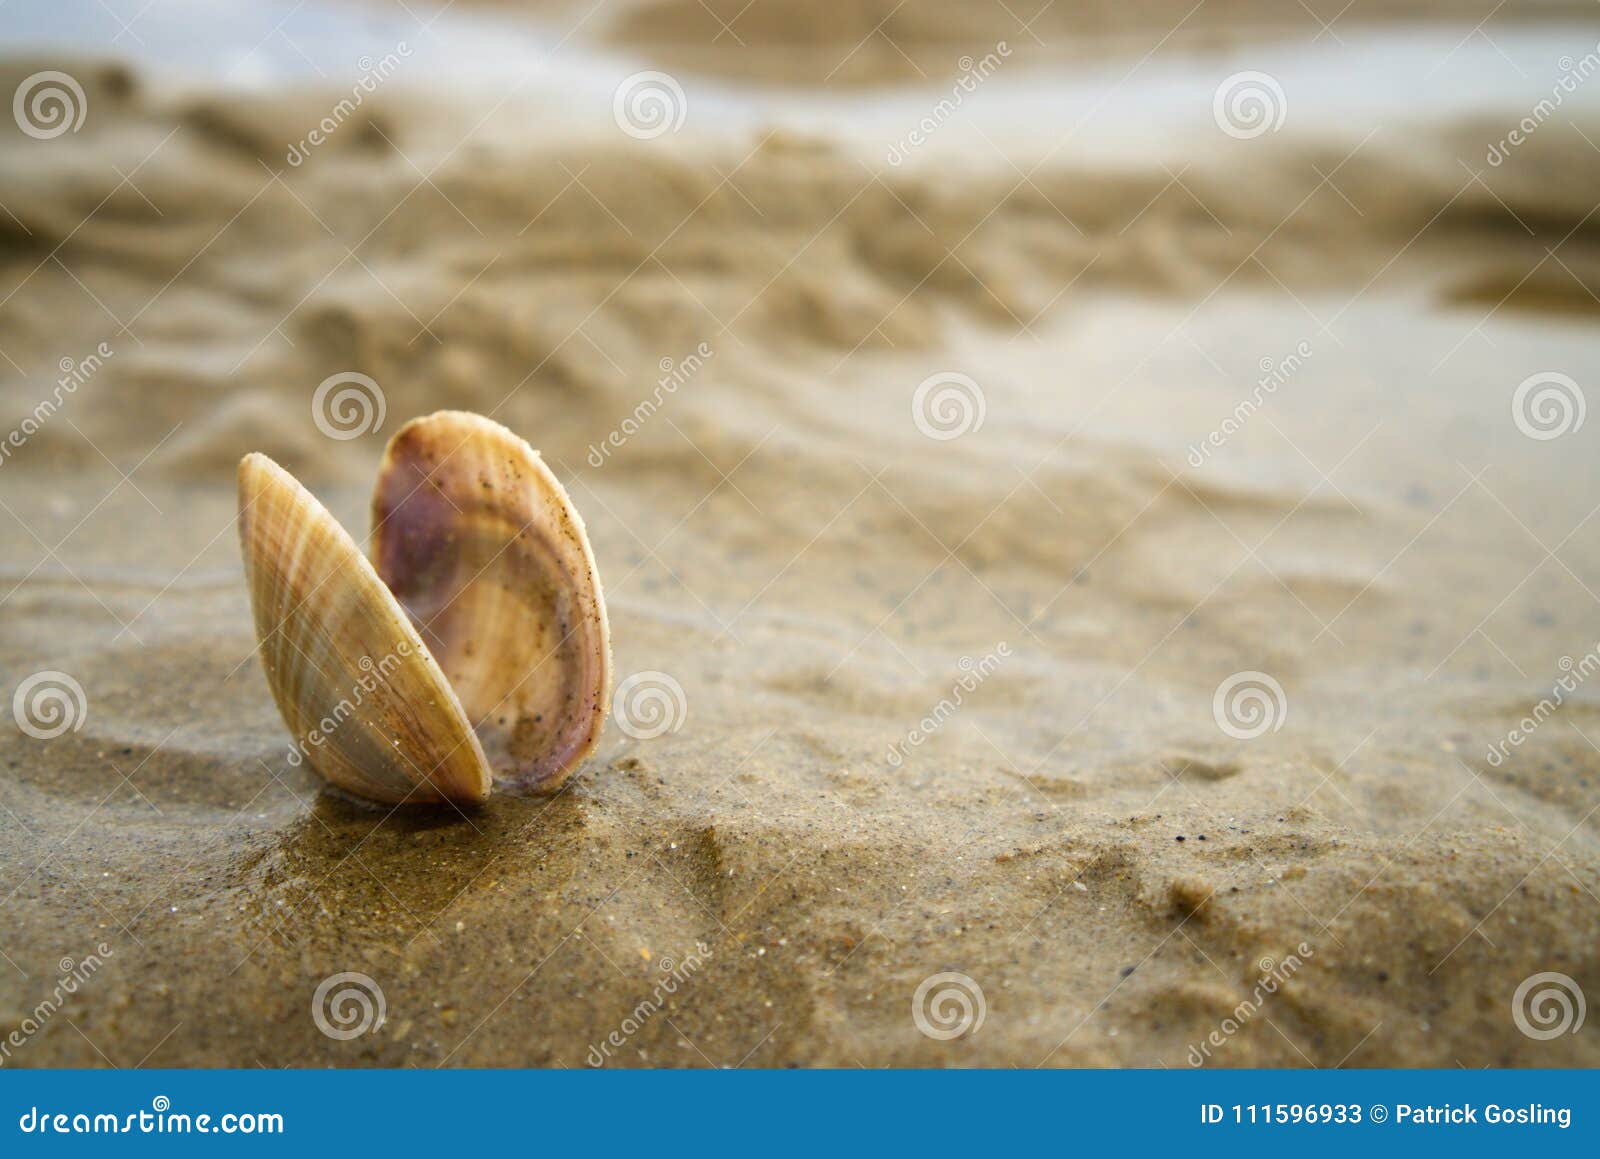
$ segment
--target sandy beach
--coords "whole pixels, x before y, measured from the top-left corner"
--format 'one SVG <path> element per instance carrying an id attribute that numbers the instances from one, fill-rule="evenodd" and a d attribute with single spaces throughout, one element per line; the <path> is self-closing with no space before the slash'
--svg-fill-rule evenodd
<path id="1" fill-rule="evenodd" d="M 1600 1065 L 1600 1018 L 1571 1010 L 1600 1000 L 1600 522 L 1600 363 L 1600 27 L 1589 5 L 1242 5 L 1046 6 L 836 2 L 400 6 L 319 0 L 196 17 L 189 4 L 54 8 L 28 1 L 0 12 L 0 94 L 61 72 L 81 125 L 0 118 L 0 694 L 0 1042 L 0 1066 L 1556 1067 Z M 656 691 L 659 729 L 608 725 L 597 752 L 556 795 L 496 794 L 482 809 L 373 809 L 333 795 L 292 751 L 260 667 L 235 528 L 237 460 L 258 450 L 296 474 L 360 540 L 384 443 L 407 419 L 446 407 L 488 414 L 537 447 L 584 517 L 605 589 L 617 677 Z M 330 1034 L 318 986 L 354 974 L 370 1004 L 355 1035 Z M 367 406 L 338 414 L 313 400 L 330 378 L 365 390 Z"/>

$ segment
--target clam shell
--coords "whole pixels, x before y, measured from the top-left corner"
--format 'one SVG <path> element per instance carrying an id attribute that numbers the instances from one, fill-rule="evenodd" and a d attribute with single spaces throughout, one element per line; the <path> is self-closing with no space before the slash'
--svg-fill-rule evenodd
<path id="1" fill-rule="evenodd" d="M 473 413 L 445 411 L 409 422 L 390 439 L 374 493 L 372 551 L 377 573 L 415 622 L 474 726 L 496 777 L 518 788 L 554 789 L 597 745 L 608 704 L 611 663 L 608 627 L 599 578 L 582 521 L 558 480 L 526 442 L 499 424 Z"/>
<path id="2" fill-rule="evenodd" d="M 493 783 L 488 763 L 459 700 L 407 615 L 349 535 L 303 486 L 264 454 L 250 454 L 239 465 L 239 532 L 261 656 L 277 707 L 306 759 L 327 781 L 354 794 L 384 803 L 479 802 L 486 798 Z"/>

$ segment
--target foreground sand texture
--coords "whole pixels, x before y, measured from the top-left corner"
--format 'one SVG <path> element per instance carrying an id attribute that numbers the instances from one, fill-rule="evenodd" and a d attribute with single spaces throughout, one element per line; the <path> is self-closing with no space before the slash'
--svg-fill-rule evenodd
<path id="1" fill-rule="evenodd" d="M 704 29 L 652 57 L 669 4 L 589 23 L 553 7 L 562 54 L 625 43 L 678 77 L 690 102 L 683 130 L 643 140 L 618 131 L 606 87 L 591 121 L 562 122 L 562 94 L 455 93 L 397 77 L 297 167 L 284 154 L 350 85 L 345 77 L 248 90 L 166 82 L 148 65 L 37 55 L 5 64 L 3 94 L 40 69 L 70 69 L 90 103 L 82 131 L 42 141 L 0 123 L 0 429 L 19 429 L 70 365 L 109 350 L 0 466 L 0 694 L 45 671 L 68 673 L 85 693 L 79 727 L 41 739 L 0 715 L 0 1034 L 37 1022 L 6 1066 L 581 1066 L 631 1018 L 607 1066 L 1178 1066 L 1230 1019 L 1206 1066 L 1600 1065 L 1600 559 L 1600 416 L 1549 439 L 1519 429 L 1512 395 L 1530 375 L 1567 374 L 1600 408 L 1600 124 L 1577 100 L 1495 168 L 1483 160 L 1526 106 L 1327 116 L 1297 87 L 1281 131 L 1235 140 L 1213 123 L 1210 90 L 1243 63 L 1184 47 L 1202 94 L 1180 138 L 1097 152 L 1072 135 L 1086 112 L 977 122 L 993 148 L 956 123 L 903 166 L 883 152 L 951 85 L 954 52 L 928 47 L 883 135 L 823 106 L 809 125 L 737 122 L 742 50 Z M 664 673 L 683 690 L 669 732 L 641 740 L 610 723 L 598 753 L 554 797 L 495 796 L 483 809 L 389 813 L 339 800 L 296 764 L 260 669 L 233 528 L 235 463 L 260 450 L 293 472 L 359 534 L 383 441 L 407 419 L 444 406 L 489 413 L 537 446 L 583 512 L 608 597 L 617 677 Z M 872 82 L 909 71 L 858 5 L 816 52 L 852 63 L 792 99 L 875 104 Z M 1592 1007 L 1583 1028 L 1542 1040 L 1519 1031 L 1512 996 L 1544 971 L 1574 979 Z M 382 987 L 385 1021 L 348 1040 L 324 1034 L 311 1010 L 319 982 L 349 971 Z M 948 1041 L 919 1030 L 912 994 L 944 971 L 982 987 L 983 1025 Z M 350 372 L 382 388 L 382 427 L 330 438 L 312 407 L 319 383 Z M 1213 694 L 1236 673 L 1267 673 L 1284 690 L 1265 732 L 1245 740 L 1220 727 Z M 1521 62 L 1543 90 L 1600 38 L 1539 11 L 1500 12 L 1489 34 L 1544 28 L 1556 50 Z M 953 373 L 977 384 L 984 416 L 950 439 L 914 410 L 919 383 Z M 1108 65 L 1136 91 L 1170 22 L 1160 8 Z M 1578 684 L 1501 760 L 1487 756 L 1567 675 Z M 103 942 L 103 965 L 42 1020 L 38 1004 Z M 1116 95 L 1085 121 L 1085 141 L 1110 119 L 1152 120 Z M 1293 957 L 1292 977 L 1242 1016 L 1259 979 Z M 1281 383 L 1236 421 L 1265 371 L 1295 356 Z M 1071 70 L 1019 58 L 1044 90 Z M 1442 59 L 1484 13 L 1428 42 Z M 726 58 L 715 87 L 680 62 Z M 973 41 L 1025 36 L 996 17 Z"/>

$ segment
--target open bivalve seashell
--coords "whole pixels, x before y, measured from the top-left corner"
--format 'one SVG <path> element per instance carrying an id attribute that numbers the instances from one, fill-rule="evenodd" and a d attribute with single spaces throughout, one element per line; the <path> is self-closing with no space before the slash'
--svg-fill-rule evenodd
<path id="1" fill-rule="evenodd" d="M 600 584 L 583 525 L 563 487 L 526 442 L 489 418 L 462 412 L 441 412 L 410 422 L 393 437 L 385 453 L 373 499 L 372 562 L 310 492 L 264 454 L 247 455 L 239 467 L 239 530 L 261 656 L 277 706 L 304 758 L 333 786 L 384 803 L 481 802 L 496 781 L 514 788 L 544 790 L 558 785 L 597 745 L 608 702 L 610 659 L 608 628 Z"/>

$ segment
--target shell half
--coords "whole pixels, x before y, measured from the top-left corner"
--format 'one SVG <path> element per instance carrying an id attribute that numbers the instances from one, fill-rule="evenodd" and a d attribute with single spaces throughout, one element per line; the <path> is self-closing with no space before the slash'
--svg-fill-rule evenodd
<path id="1" fill-rule="evenodd" d="M 315 497 L 267 456 L 252 453 L 241 461 L 238 473 L 240 538 L 261 657 L 275 701 L 303 756 L 329 782 L 353 794 L 384 803 L 481 802 L 493 784 L 490 768 L 461 703 L 411 621 L 354 541 Z"/>
<path id="2" fill-rule="evenodd" d="M 527 442 L 493 420 L 465 412 L 443 411 L 408 423 L 390 440 L 374 491 L 372 551 L 377 574 L 410 615 L 471 720 L 496 777 L 516 788 L 545 790 L 555 788 L 598 744 L 608 704 L 611 664 L 608 626 L 599 579 L 583 523 L 562 486 Z"/>

